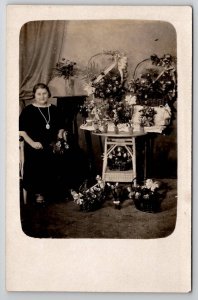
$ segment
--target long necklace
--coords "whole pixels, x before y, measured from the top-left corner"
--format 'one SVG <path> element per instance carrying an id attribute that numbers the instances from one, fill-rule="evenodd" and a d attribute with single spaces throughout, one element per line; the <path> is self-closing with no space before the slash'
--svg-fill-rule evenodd
<path id="1" fill-rule="evenodd" d="M 49 125 L 50 121 L 50 116 L 49 105 L 48 108 L 48 122 L 45 116 L 42 111 L 41 111 L 39 107 L 38 108 L 39 111 L 45 120 L 46 124 L 46 129 L 50 129 L 50 123 Z"/>

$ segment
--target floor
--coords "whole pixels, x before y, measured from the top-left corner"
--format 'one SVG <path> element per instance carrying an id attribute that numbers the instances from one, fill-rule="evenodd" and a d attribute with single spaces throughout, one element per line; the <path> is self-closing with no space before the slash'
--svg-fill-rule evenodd
<path id="1" fill-rule="evenodd" d="M 159 179 L 166 194 L 162 202 L 160 211 L 156 213 L 143 212 L 136 208 L 132 199 L 126 199 L 122 204 L 120 209 L 115 209 L 112 199 L 105 199 L 102 207 L 94 212 L 86 212 L 80 211 L 79 207 L 70 198 L 50 202 L 44 207 L 33 203 L 29 203 L 25 205 L 21 201 L 21 222 L 24 233 L 31 237 L 38 238 L 106 238 L 129 239 L 142 239 L 161 238 L 169 236 L 174 230 L 176 224 L 177 206 L 177 179 Z"/>

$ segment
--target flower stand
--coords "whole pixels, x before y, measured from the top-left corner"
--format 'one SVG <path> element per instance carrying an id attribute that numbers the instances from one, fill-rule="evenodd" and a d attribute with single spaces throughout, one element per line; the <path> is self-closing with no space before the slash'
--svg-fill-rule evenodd
<path id="1" fill-rule="evenodd" d="M 145 135 L 145 133 L 139 132 L 135 132 L 132 134 L 119 132 L 121 133 L 117 134 L 116 134 L 112 132 L 107 132 L 109 133 L 92 133 L 104 137 L 104 154 L 103 161 L 102 176 L 102 180 L 106 182 L 131 182 L 137 177 L 136 168 L 136 137 L 143 136 Z M 108 163 L 109 157 L 110 156 L 112 152 L 116 147 L 123 147 L 125 148 L 129 158 L 130 158 L 131 164 L 130 168 L 121 168 L 117 170 L 111 168 Z"/>

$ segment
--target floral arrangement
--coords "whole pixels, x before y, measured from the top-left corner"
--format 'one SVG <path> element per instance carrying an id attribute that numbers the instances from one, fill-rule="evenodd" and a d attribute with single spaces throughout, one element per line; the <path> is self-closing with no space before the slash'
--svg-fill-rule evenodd
<path id="1" fill-rule="evenodd" d="M 123 171 L 132 169 L 132 159 L 126 148 L 121 146 L 117 146 L 108 156 L 107 165 L 108 163 L 108 168 L 111 170 L 118 170 Z"/>
<path id="2" fill-rule="evenodd" d="M 130 191 L 129 189 L 130 196 L 134 201 L 135 207 L 139 210 L 150 212 L 157 212 L 160 210 L 161 200 L 161 196 L 159 192 L 159 182 L 155 181 L 151 179 L 146 179 L 144 185 L 140 186 L 141 185 L 133 186 Z"/>
<path id="3" fill-rule="evenodd" d="M 64 138 L 58 138 L 56 143 L 52 144 L 53 152 L 55 154 L 61 155 L 65 154 L 70 147 L 69 146 L 67 139 L 67 135 L 65 132 Z"/>
<path id="4" fill-rule="evenodd" d="M 72 190 L 71 192 L 74 202 L 75 203 L 80 206 L 80 209 L 87 212 L 96 210 L 101 207 L 105 197 L 105 184 L 102 180 L 100 176 L 98 175 L 96 178 L 97 182 L 95 185 L 89 188 L 87 188 L 87 184 L 86 183 L 81 186 L 78 193 L 77 192 Z"/>
<path id="5" fill-rule="evenodd" d="M 57 67 L 53 68 L 53 77 L 63 77 L 64 79 L 68 79 L 73 76 L 76 75 L 77 70 L 76 66 L 76 62 L 74 62 L 64 58 L 62 58 L 58 63 L 57 61 L 56 66 Z"/>
<path id="6" fill-rule="evenodd" d="M 127 187 L 121 185 L 117 182 L 118 183 L 110 183 L 108 182 L 106 186 L 106 187 L 108 198 L 110 198 L 113 202 L 115 209 L 121 209 L 121 206 L 122 202 L 128 198 L 128 192 Z"/>
<path id="7" fill-rule="evenodd" d="M 84 119 L 89 118 L 96 122 L 100 123 L 100 125 L 103 125 L 107 120 L 112 121 L 116 126 L 120 123 L 126 123 L 130 125 L 131 125 L 132 113 L 133 112 L 132 105 L 130 104 L 124 99 L 120 101 L 116 101 L 115 99 L 111 98 L 107 100 L 97 99 L 99 98 L 96 98 L 92 99 L 87 99 L 82 106 L 81 105 L 80 111 Z"/>
<path id="8" fill-rule="evenodd" d="M 175 111 L 174 102 L 177 96 L 176 65 L 176 58 L 169 54 L 159 57 L 155 54 L 140 62 L 135 68 L 132 80 L 127 81 L 127 57 L 121 54 L 117 51 L 108 51 L 103 53 L 112 57 L 112 64 L 107 68 L 103 70 L 98 74 L 96 66 L 93 64 L 87 68 L 87 82 L 84 88 L 89 96 L 82 106 L 81 112 L 85 122 L 88 118 L 98 127 L 109 121 L 115 125 L 114 132 L 120 132 L 116 128 L 118 124 L 125 124 L 132 128 L 139 131 L 144 127 L 159 127 L 159 131 L 165 129 L 165 126 L 169 125 Z M 165 108 L 169 113 L 169 117 L 165 116 Z M 137 75 L 138 71 L 143 67 L 142 72 Z M 164 109 L 163 111 L 158 109 L 155 107 L 160 107 Z M 165 121 L 166 117 L 170 121 Z"/>
<path id="9" fill-rule="evenodd" d="M 140 113 L 141 111 L 140 117 L 140 121 L 141 125 L 146 127 L 153 126 L 154 126 L 154 115 L 157 113 L 154 108 L 150 107 L 144 105 L 142 109 L 139 110 Z"/>
<path id="10" fill-rule="evenodd" d="M 161 104 L 168 103 L 170 105 L 176 98 L 176 61 L 175 57 L 171 56 L 172 55 L 166 54 L 160 58 L 154 54 L 148 59 L 146 59 L 139 63 L 135 69 L 133 78 L 128 84 L 128 91 L 135 95 L 137 99 L 137 104 L 144 105 L 149 105 L 149 101 L 151 105 L 157 105 L 154 103 L 159 103 L 161 99 Z M 144 64 L 149 61 L 153 66 L 149 68 L 145 68 L 144 72 L 136 78 L 136 73 L 141 64 Z"/>
<path id="11" fill-rule="evenodd" d="M 110 66 L 98 74 L 95 72 L 97 72 L 92 65 L 88 66 L 87 71 L 87 78 L 88 82 L 86 83 L 84 88 L 88 95 L 93 97 L 87 99 L 87 100 L 81 108 L 81 112 L 85 118 L 90 114 L 95 120 L 99 122 L 105 119 L 113 120 L 114 123 L 123 123 L 130 118 L 131 118 L 129 109 L 124 101 L 125 96 L 126 92 L 126 87 L 125 87 L 127 75 L 127 57 L 123 55 L 118 51 L 105 51 L 107 52 L 100 53 L 94 56 L 101 55 L 107 55 L 112 57 L 112 61 Z"/>
<path id="12" fill-rule="evenodd" d="M 115 209 L 121 209 L 122 202 L 128 199 L 132 199 L 134 204 L 137 209 L 142 211 L 149 212 L 159 212 L 162 200 L 162 194 L 159 190 L 160 186 L 159 182 L 155 181 L 151 179 L 146 179 L 143 185 L 134 185 L 132 184 L 127 186 L 116 183 L 104 182 L 98 174 L 96 178 L 97 183 L 89 188 L 87 186 L 87 182 L 86 180 L 80 188 L 78 192 L 71 190 L 71 194 L 73 198 L 74 203 L 78 205 L 81 211 L 89 212 L 94 211 L 100 208 L 104 202 L 106 198 L 112 201 L 114 205 Z"/>
<path id="13" fill-rule="evenodd" d="M 96 78 L 93 78 L 92 81 L 91 86 L 93 87 L 94 95 L 96 98 L 109 99 L 109 98 L 118 100 L 118 101 L 122 99 L 122 97 L 125 93 L 123 82 L 121 82 L 121 78 L 120 75 L 112 71 L 113 72 L 111 72 L 105 76 L 105 73 L 103 72 L 101 73 L 102 77 L 104 74 L 104 77 L 99 81 L 95 81 Z"/>

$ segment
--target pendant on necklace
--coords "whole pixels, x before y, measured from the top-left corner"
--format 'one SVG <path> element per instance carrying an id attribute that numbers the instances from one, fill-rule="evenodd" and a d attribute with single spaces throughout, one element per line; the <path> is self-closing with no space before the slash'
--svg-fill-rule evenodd
<path id="1" fill-rule="evenodd" d="M 46 129 L 50 129 L 50 125 L 48 124 L 46 124 Z"/>

